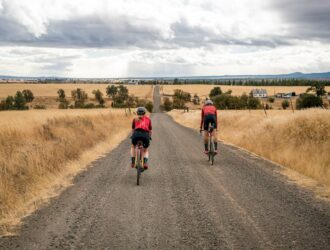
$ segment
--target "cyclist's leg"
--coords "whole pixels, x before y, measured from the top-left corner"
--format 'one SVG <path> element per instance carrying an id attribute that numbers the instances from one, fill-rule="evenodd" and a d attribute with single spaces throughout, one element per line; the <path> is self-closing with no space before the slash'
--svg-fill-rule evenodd
<path id="1" fill-rule="evenodd" d="M 217 124 L 216 117 L 214 117 L 213 127 L 214 125 L 213 135 L 212 133 L 214 140 L 214 147 L 216 153 L 218 148 L 217 133 Z"/>
<path id="2" fill-rule="evenodd" d="M 135 157 L 136 153 L 135 151 L 135 147 L 137 143 L 136 133 L 134 132 L 132 136 L 131 151 L 130 149 L 131 157 L 131 167 L 134 168 L 135 166 Z"/>
<path id="3" fill-rule="evenodd" d="M 148 169 L 148 165 L 149 153 L 148 148 L 150 144 L 150 138 L 149 133 L 144 133 L 143 135 L 143 139 L 144 155 L 144 168 L 147 169 Z"/>
<path id="4" fill-rule="evenodd" d="M 209 148 L 208 147 L 209 134 L 208 131 L 209 123 L 208 119 L 205 119 L 204 122 L 204 145 L 205 153 L 208 153 Z"/>

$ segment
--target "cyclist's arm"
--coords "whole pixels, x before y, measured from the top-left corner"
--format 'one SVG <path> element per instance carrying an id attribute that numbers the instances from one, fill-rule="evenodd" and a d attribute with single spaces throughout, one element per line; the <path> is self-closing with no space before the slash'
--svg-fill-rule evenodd
<path id="1" fill-rule="evenodd" d="M 135 119 L 133 119 L 132 126 L 132 135 L 134 133 L 135 127 Z"/>
<path id="2" fill-rule="evenodd" d="M 218 124 L 217 111 L 217 109 L 215 109 L 215 112 L 216 124 Z"/>
<path id="3" fill-rule="evenodd" d="M 202 109 L 201 115 L 201 119 L 200 130 L 202 130 L 202 128 L 204 120 L 204 110 Z"/>
<path id="4" fill-rule="evenodd" d="M 152 132 L 152 124 L 150 120 L 149 127 L 149 135 L 151 138 Z"/>

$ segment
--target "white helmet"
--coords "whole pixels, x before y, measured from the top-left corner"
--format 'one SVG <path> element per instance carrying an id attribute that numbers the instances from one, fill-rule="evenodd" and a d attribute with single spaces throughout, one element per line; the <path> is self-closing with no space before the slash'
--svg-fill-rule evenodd
<path id="1" fill-rule="evenodd" d="M 213 101 L 208 99 L 208 100 L 205 101 L 205 105 L 213 105 Z"/>

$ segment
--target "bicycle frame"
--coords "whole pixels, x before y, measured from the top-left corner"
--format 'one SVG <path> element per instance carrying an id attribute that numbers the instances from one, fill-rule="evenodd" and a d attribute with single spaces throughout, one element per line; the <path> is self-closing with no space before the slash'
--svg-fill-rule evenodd
<path id="1" fill-rule="evenodd" d="M 137 184 L 138 186 L 140 182 L 140 178 L 142 171 L 143 173 L 144 167 L 143 169 L 144 159 L 144 150 L 143 143 L 142 141 L 138 141 L 137 145 L 135 147 L 135 167 L 137 170 Z"/>
<path id="2" fill-rule="evenodd" d="M 214 158 L 215 154 L 214 139 L 213 134 L 214 128 L 212 124 L 210 123 L 208 127 L 208 140 L 209 150 L 208 157 L 209 155 L 209 160 L 213 166 L 214 163 Z"/>

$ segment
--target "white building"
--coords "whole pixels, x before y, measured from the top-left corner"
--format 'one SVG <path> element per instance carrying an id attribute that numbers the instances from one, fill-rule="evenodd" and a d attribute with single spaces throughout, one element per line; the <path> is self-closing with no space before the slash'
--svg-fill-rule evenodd
<path id="1" fill-rule="evenodd" d="M 264 98 L 268 96 L 267 94 L 267 90 L 263 89 L 254 89 L 251 91 L 251 95 L 256 98 Z"/>
<path id="2" fill-rule="evenodd" d="M 129 80 L 127 84 L 132 85 L 138 85 L 139 83 L 139 81 L 137 80 Z"/>

